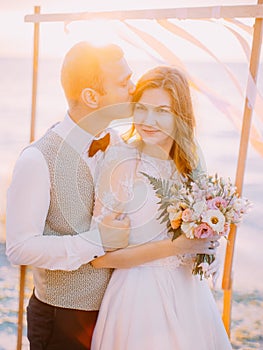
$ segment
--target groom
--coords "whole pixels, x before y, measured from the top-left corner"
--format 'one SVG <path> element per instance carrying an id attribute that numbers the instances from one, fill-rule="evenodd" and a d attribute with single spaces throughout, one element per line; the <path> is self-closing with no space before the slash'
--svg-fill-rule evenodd
<path id="1" fill-rule="evenodd" d="M 91 336 L 101 301 L 112 272 L 110 269 L 94 269 L 89 262 L 105 254 L 105 252 L 128 246 L 129 230 L 129 219 L 111 215 L 105 217 L 98 230 L 90 230 L 94 198 L 93 176 L 100 151 L 91 159 L 87 154 L 90 142 L 94 136 L 106 128 L 118 112 L 114 106 L 129 101 L 134 88 L 131 78 L 131 72 L 120 48 L 114 45 L 98 48 L 92 46 L 84 41 L 75 45 L 65 56 L 61 72 L 61 81 L 68 104 L 68 111 L 64 120 L 47 131 L 45 135 L 22 152 L 16 164 L 11 185 L 8 191 L 7 208 L 7 254 L 12 264 L 29 265 L 33 267 L 34 291 L 27 308 L 28 336 L 31 350 L 45 349 L 70 350 L 89 349 Z M 113 106 L 109 112 L 106 106 Z"/>

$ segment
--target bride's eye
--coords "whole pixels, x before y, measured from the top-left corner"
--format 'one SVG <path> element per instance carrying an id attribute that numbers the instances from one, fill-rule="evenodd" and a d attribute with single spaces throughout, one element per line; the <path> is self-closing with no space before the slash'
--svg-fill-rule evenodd
<path id="1" fill-rule="evenodd" d="M 160 108 L 156 108 L 156 112 L 160 114 L 170 114 L 172 113 L 170 109 L 166 107 L 158 107 Z"/>
<path id="2" fill-rule="evenodd" d="M 147 111 L 147 109 L 143 104 L 137 103 L 135 105 L 135 111 L 139 112 L 143 112 Z"/>

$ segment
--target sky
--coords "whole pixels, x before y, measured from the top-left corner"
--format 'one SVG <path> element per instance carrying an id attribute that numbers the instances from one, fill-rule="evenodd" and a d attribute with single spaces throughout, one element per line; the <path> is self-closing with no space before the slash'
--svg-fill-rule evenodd
<path id="1" fill-rule="evenodd" d="M 96 1 L 86 0 L 69 0 L 65 1 L 57 0 L 0 0 L 0 57 L 31 57 L 33 44 L 33 23 L 24 23 L 24 16 L 33 13 L 34 5 L 40 5 L 42 13 L 59 13 L 93 11 L 123 9 L 158 8 L 197 6 L 210 6 L 256 4 L 257 0 L 202 0 L 198 1 L 190 0 L 181 1 L 175 0 L 105 0 Z M 65 25 L 64 23 L 42 23 L 40 30 L 40 53 L 45 57 L 61 57 L 73 43 L 82 40 L 88 40 L 94 43 L 103 44 L 109 42 L 115 42 L 124 47 L 124 50 L 135 57 L 142 54 L 143 43 L 123 23 L 102 22 L 76 22 Z M 244 61 L 245 56 L 238 42 L 220 22 L 214 23 L 195 21 L 176 21 L 180 26 L 192 33 L 217 54 L 221 60 L 230 61 Z M 152 21 L 136 21 L 128 22 L 143 30 L 146 30 L 169 47 L 175 47 L 183 59 L 205 60 L 210 58 L 202 50 L 194 48 L 192 44 L 186 42 L 169 34 Z M 136 48 L 120 39 L 118 32 L 124 35 L 140 47 Z M 156 53 L 148 49 L 146 56 Z M 250 40 L 249 35 L 245 34 L 245 39 Z M 252 24 L 251 19 L 247 24 Z"/>

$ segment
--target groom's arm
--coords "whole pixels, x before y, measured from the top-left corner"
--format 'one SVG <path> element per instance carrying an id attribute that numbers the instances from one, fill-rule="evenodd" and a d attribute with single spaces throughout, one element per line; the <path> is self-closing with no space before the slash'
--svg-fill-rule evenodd
<path id="1" fill-rule="evenodd" d="M 48 213 L 50 201 L 50 183 L 48 167 L 42 153 L 37 149 L 32 147 L 23 151 L 16 164 L 13 174 L 12 182 L 8 190 L 7 203 L 6 238 L 6 253 L 11 263 L 17 265 L 30 265 L 36 267 L 54 270 L 76 270 L 83 264 L 87 263 L 95 258 L 105 254 L 102 244 L 99 230 L 97 229 L 76 235 L 69 235 L 59 236 L 43 235 L 45 225 L 45 221 Z"/>

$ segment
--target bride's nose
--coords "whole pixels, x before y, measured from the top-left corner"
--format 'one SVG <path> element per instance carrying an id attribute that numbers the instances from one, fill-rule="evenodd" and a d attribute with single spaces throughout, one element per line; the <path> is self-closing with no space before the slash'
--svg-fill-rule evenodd
<path id="1" fill-rule="evenodd" d="M 147 125 L 152 126 L 156 126 L 157 122 L 156 124 L 156 114 L 152 109 L 148 109 L 147 112 L 144 122 Z"/>

